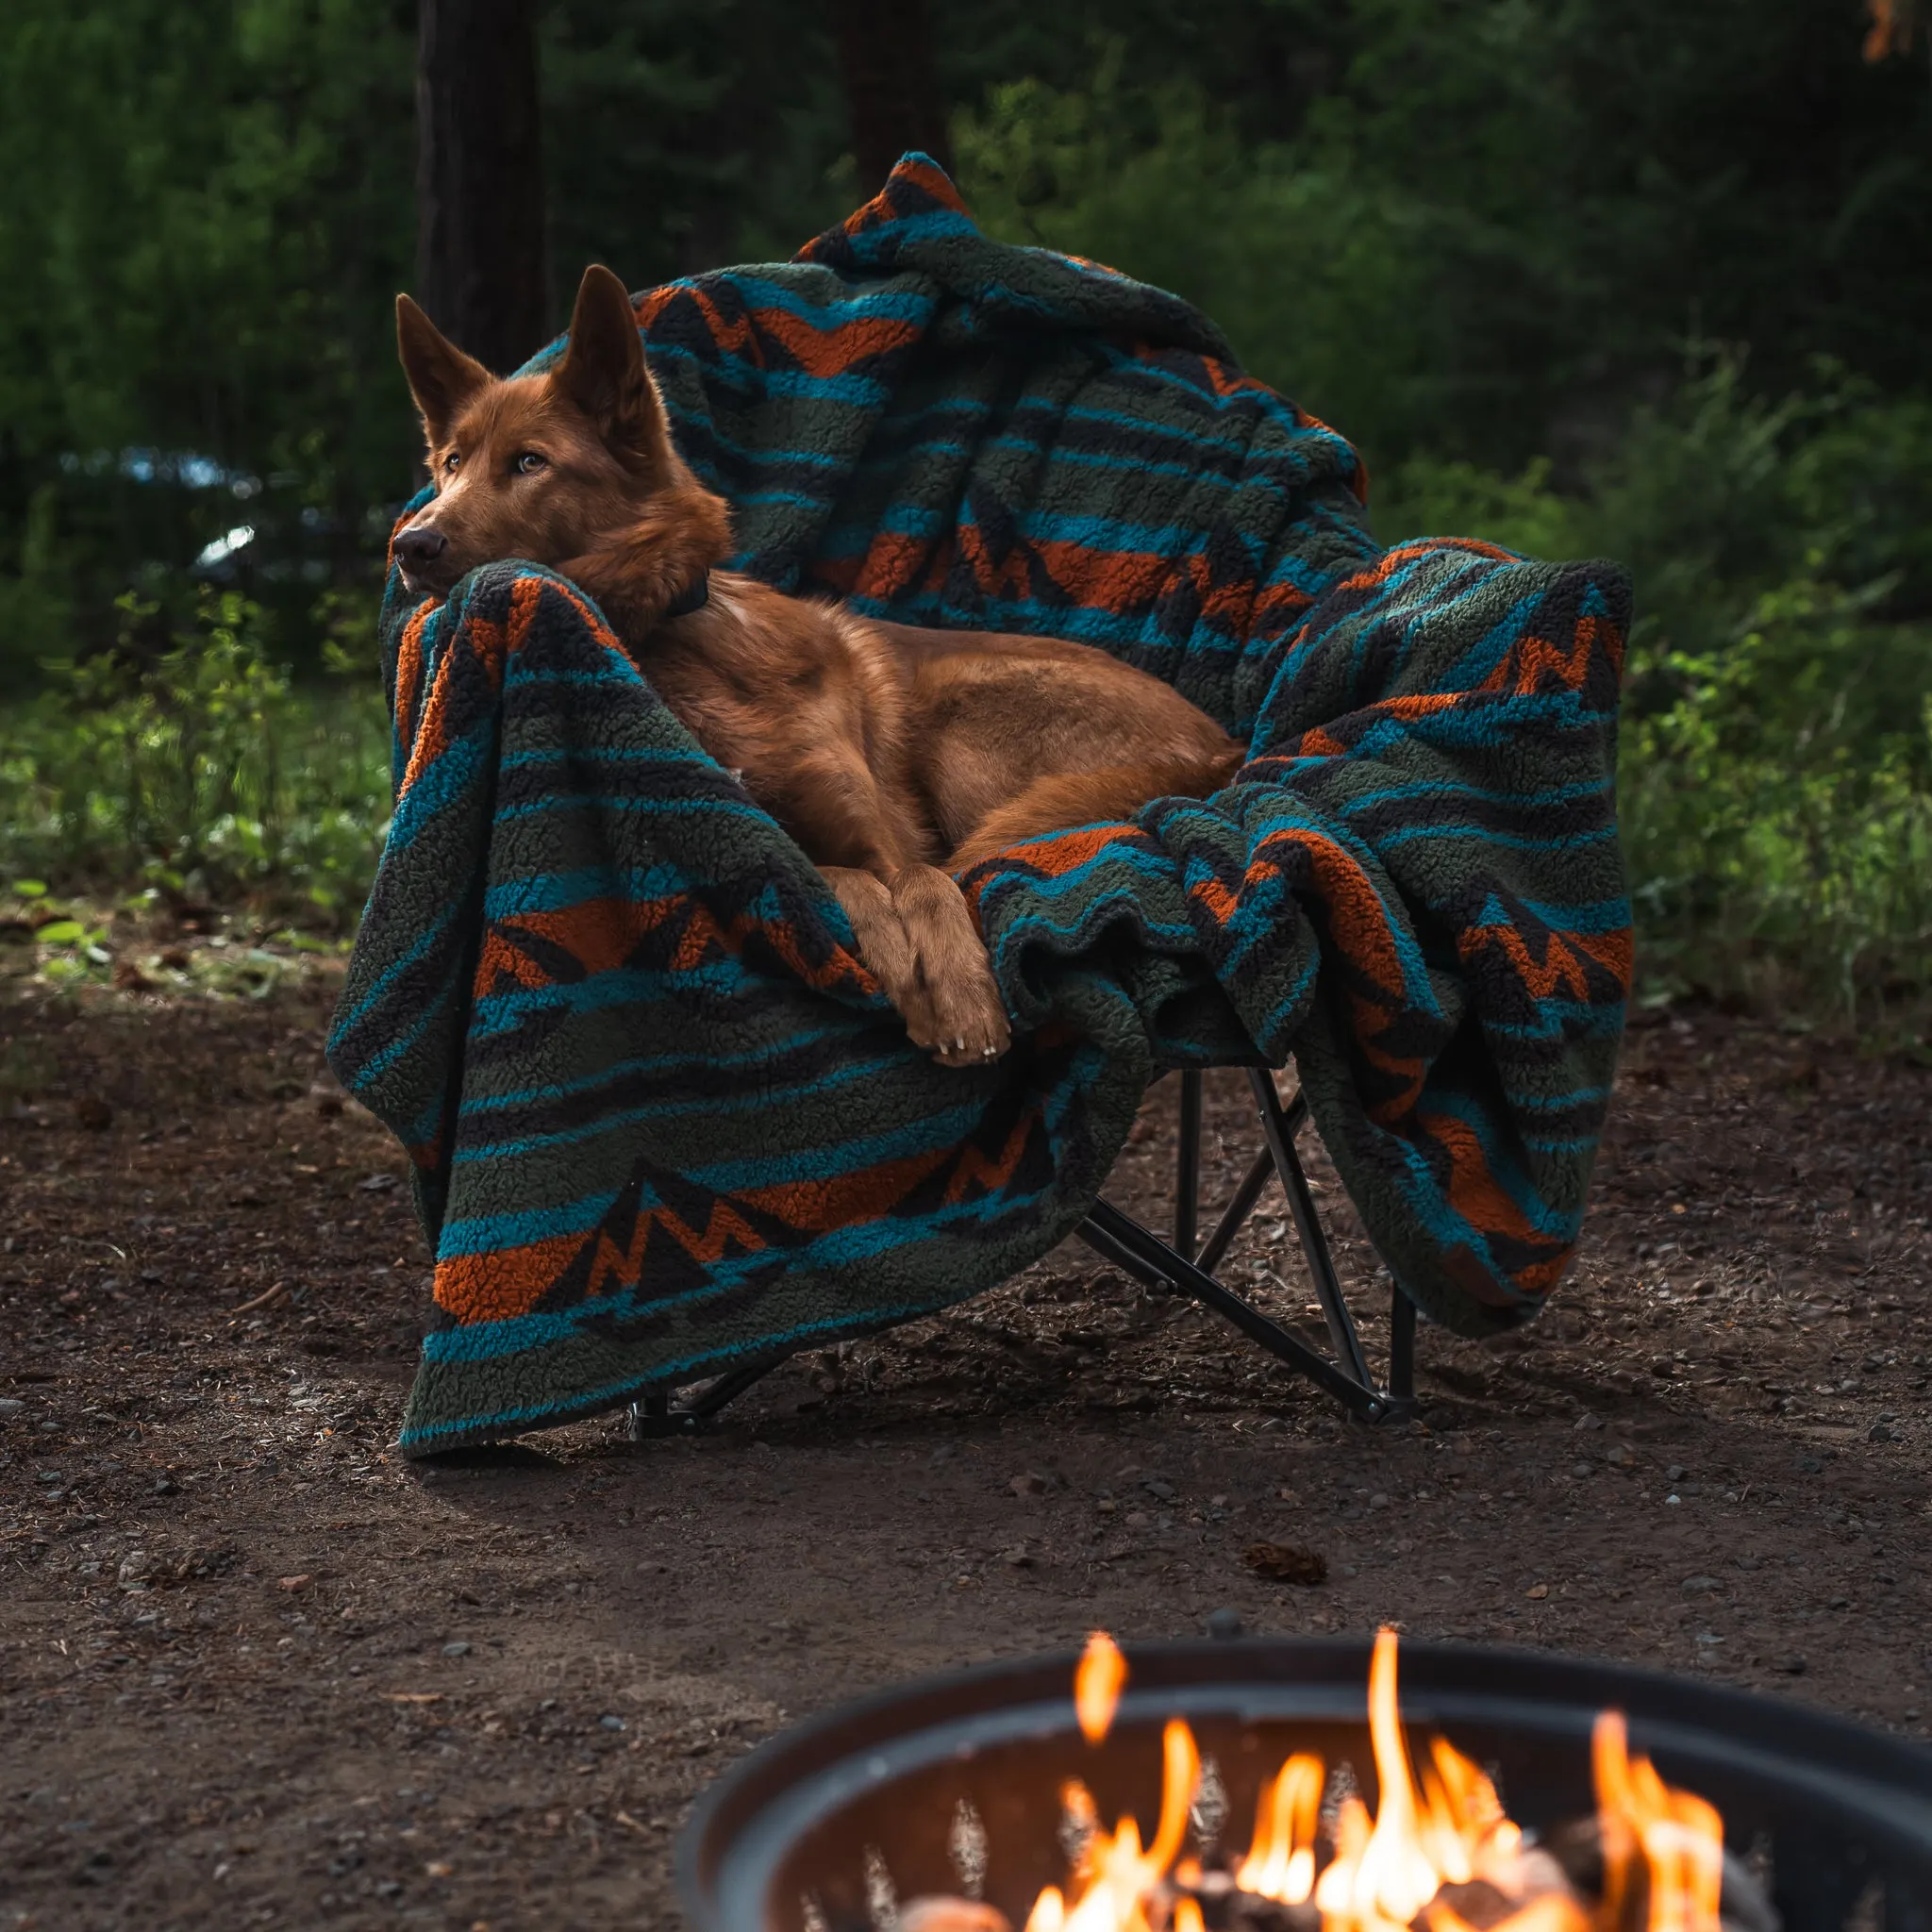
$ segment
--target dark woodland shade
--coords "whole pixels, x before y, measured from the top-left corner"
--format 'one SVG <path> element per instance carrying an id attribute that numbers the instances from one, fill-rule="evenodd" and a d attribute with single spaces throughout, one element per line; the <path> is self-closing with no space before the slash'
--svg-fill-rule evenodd
<path id="1" fill-rule="evenodd" d="M 867 192 L 883 182 L 903 152 L 923 151 L 950 170 L 951 158 L 945 106 L 940 92 L 931 34 L 923 0 L 834 0 L 832 15 L 859 181 Z"/>
<path id="2" fill-rule="evenodd" d="M 418 70 L 418 298 L 440 328 L 495 373 L 512 370 L 542 344 L 549 333 L 542 168 L 533 0 L 420 0 Z"/>
<path id="3" fill-rule="evenodd" d="M 1027 841 L 965 875 L 1017 1037 L 996 1066 L 952 1072 L 912 1050 L 816 866 L 671 715 L 583 593 L 554 574 L 509 562 L 475 571 L 441 604 L 412 599 L 392 575 L 381 625 L 395 728 L 396 812 L 328 1053 L 341 1078 L 408 1147 L 436 1263 L 440 1328 L 429 1336 L 401 1440 L 414 1455 L 610 1408 L 637 1392 L 895 1323 L 978 1293 L 1046 1253 L 1088 1212 L 1158 1071 L 1295 1058 L 1319 1127 L 1381 1253 L 1423 1309 L 1468 1333 L 1510 1326 L 1540 1307 L 1573 1254 L 1621 1035 L 1632 956 L 1614 813 L 1614 733 L 1628 588 L 1614 566 L 1530 563 L 1486 544 L 1435 539 L 1382 552 L 1362 525 L 1357 459 L 1346 441 L 1238 369 L 1214 325 L 1173 296 L 1066 257 L 988 242 L 931 162 L 908 156 L 878 197 L 786 265 L 723 271 L 641 295 L 638 320 L 687 460 L 736 505 L 737 568 L 915 625 L 1024 631 L 1092 642 L 1169 681 L 1248 741 L 1251 761 L 1226 791 Z"/>

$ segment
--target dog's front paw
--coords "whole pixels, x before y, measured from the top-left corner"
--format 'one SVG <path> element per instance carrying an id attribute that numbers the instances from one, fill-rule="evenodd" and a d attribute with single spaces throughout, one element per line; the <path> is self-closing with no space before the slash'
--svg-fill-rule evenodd
<path id="1" fill-rule="evenodd" d="M 1000 1058 L 1011 1043 L 1011 1030 L 994 976 L 982 958 L 975 972 L 970 966 L 935 979 L 928 975 L 925 983 L 931 1009 L 930 1038 L 915 1041 L 927 1048 L 941 1064 L 958 1068 L 984 1065 Z"/>

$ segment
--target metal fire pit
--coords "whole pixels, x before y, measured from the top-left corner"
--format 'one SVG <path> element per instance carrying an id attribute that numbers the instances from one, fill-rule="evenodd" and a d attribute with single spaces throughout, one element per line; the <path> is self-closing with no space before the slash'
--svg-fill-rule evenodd
<path id="1" fill-rule="evenodd" d="M 1002 1663 L 915 1683 L 829 1712 L 766 1742 L 711 1790 L 679 1840 L 678 1884 L 693 1932 L 806 1932 L 809 1897 L 831 1932 L 865 1932 L 874 1922 L 868 1893 L 868 1853 L 882 1858 L 898 1899 L 959 1890 L 951 1840 L 961 1799 L 978 1814 L 986 1839 L 985 1897 L 1021 1926 L 1040 1888 L 1066 1876 L 1057 1834 L 1063 1780 L 1082 1778 L 1107 1819 L 1127 1809 L 1148 1821 L 1158 1807 L 1161 1724 L 1184 1716 L 1220 1774 L 1229 1804 L 1223 1842 L 1244 1850 L 1261 1781 L 1295 1748 L 1350 1762 L 1371 1804 L 1376 1796 L 1364 1712 L 1370 1644 L 1352 1639 L 1128 1645 L 1131 1676 L 1107 1741 L 1090 1748 L 1074 1724 L 1072 1655 Z M 1504 1802 L 1521 1825 L 1545 1832 L 1594 1812 L 1589 1741 L 1596 1714 L 1612 1706 L 1627 1714 L 1632 1750 L 1650 1754 L 1663 1776 L 1719 1806 L 1732 1850 L 1770 1859 L 1769 1886 L 1786 1932 L 1840 1932 L 1863 1900 L 1858 1924 L 1908 1932 L 1932 1928 L 1932 1752 L 1797 1706 L 1659 1674 L 1538 1654 L 1404 1641 L 1400 1668 L 1403 1719 L 1415 1733 L 1434 1728 L 1495 1774 Z M 1867 1919 L 1875 1885 L 1883 1898 L 1878 1919 Z"/>

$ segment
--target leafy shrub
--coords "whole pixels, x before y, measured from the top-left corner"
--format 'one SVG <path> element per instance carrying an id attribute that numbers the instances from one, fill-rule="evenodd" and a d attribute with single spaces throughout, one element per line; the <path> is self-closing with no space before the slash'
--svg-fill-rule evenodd
<path id="1" fill-rule="evenodd" d="M 1785 1013 L 1820 1014 L 1889 1031 L 1919 1021 L 1932 989 L 1932 407 L 1880 400 L 1835 368 L 1821 367 L 1815 388 L 1773 403 L 1750 395 L 1736 358 L 1706 358 L 1669 406 L 1640 413 L 1614 457 L 1598 466 L 1582 496 L 1556 495 L 1541 464 L 1513 479 L 1418 456 L 1398 468 L 1376 522 L 1384 538 L 1455 531 L 1541 555 L 1614 555 L 1634 571 L 1640 613 L 1630 640 L 1621 763 L 1621 807 L 1646 978 L 1656 991 L 1702 988 Z"/>
<path id="2" fill-rule="evenodd" d="M 389 814 L 388 741 L 380 692 L 359 667 L 353 690 L 302 691 L 267 655 L 257 608 L 234 592 L 206 592 L 194 622 L 145 655 L 134 648 L 154 607 L 123 598 L 123 650 L 49 669 L 51 688 L 8 715 L 0 741 L 0 872 L 37 875 L 69 889 L 145 883 L 175 895 L 250 899 L 333 924 L 351 922 L 370 883 Z"/>

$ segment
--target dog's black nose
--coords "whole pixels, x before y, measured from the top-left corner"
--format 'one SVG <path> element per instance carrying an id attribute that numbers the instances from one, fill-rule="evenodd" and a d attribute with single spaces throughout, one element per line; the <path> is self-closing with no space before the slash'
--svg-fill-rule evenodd
<path id="1" fill-rule="evenodd" d="M 413 525 L 407 528 L 396 537 L 394 546 L 396 557 L 406 567 L 430 563 L 447 548 L 447 540 L 443 534 L 432 528 Z"/>

